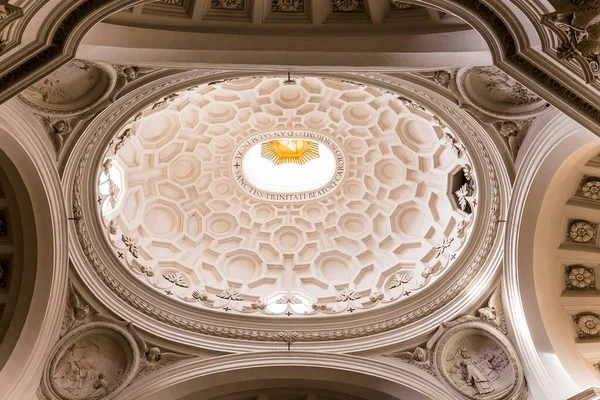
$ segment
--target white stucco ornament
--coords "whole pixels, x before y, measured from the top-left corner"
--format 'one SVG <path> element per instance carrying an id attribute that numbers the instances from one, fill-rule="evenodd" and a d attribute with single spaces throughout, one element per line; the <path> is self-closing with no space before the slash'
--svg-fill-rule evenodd
<path id="1" fill-rule="evenodd" d="M 517 394 L 521 393 L 525 387 L 523 371 L 510 341 L 498 331 L 485 324 L 478 322 L 469 322 L 456 325 L 446 330 L 442 328 L 442 333 L 438 332 L 439 338 L 433 353 L 435 367 L 440 373 L 444 380 L 455 390 L 470 399 L 492 399 L 497 400 L 518 398 Z"/>
<path id="2" fill-rule="evenodd" d="M 92 123 L 64 178 L 73 182 L 73 209 L 78 245 L 72 248 L 79 255 L 76 269 L 86 268 L 87 287 L 112 291 L 128 319 L 142 326 L 181 328 L 189 338 L 201 335 L 217 341 L 227 338 L 244 339 L 250 349 L 255 345 L 249 341 L 281 341 L 290 336 L 297 341 L 321 342 L 362 337 L 387 332 L 421 319 L 442 308 L 452 310 L 466 283 L 486 279 L 495 267 L 501 243 L 496 241 L 498 212 L 505 196 L 505 179 L 500 158 L 482 130 L 469 124 L 458 107 L 386 78 L 349 74 L 339 77 L 296 77 L 291 84 L 285 77 L 259 76 L 241 77 L 225 72 L 189 72 L 163 78 L 122 98 L 106 111 L 106 118 Z M 310 132 L 314 141 L 326 146 L 327 138 L 338 145 L 346 163 L 338 188 L 319 198 L 297 201 L 266 201 L 246 192 L 234 179 L 236 149 L 251 138 L 272 132 Z M 111 197 L 85 185 L 104 182 L 103 165 L 113 165 L 110 180 L 122 190 Z M 331 325 L 296 330 L 293 321 L 306 316 L 320 318 L 338 314 L 348 318 L 331 318 Z M 294 139 L 283 137 L 282 159 L 304 147 Z M 467 203 L 462 210 L 455 192 L 467 182 Z M 435 285 L 437 296 L 427 300 L 420 293 Z M 425 98 L 438 115 L 408 97 Z M 312 152 L 302 167 L 317 161 Z M 98 254 L 114 254 L 101 263 Z M 391 307 L 401 301 L 407 306 Z"/>
<path id="3" fill-rule="evenodd" d="M 393 96 L 373 88 L 362 88 L 348 82 L 299 77 L 292 86 L 277 78 L 253 77 L 202 86 L 166 96 L 138 115 L 110 142 L 100 169 L 98 197 L 108 238 L 117 256 L 131 273 L 161 293 L 196 306 L 220 311 L 290 316 L 355 312 L 384 306 L 407 298 L 439 278 L 457 257 L 469 236 L 459 226 L 469 226 L 474 217 L 477 193 L 469 155 L 453 133 L 422 107 L 414 108 L 410 100 Z M 305 306 L 276 305 L 276 297 L 294 291 Z M 153 268 L 151 277 L 140 266 Z M 296 121 L 292 130 L 285 121 Z"/>

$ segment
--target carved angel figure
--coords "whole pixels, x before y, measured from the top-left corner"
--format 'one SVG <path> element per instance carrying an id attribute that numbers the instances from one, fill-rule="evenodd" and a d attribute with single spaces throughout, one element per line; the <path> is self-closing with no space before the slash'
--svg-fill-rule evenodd
<path id="1" fill-rule="evenodd" d="M 81 301 L 78 296 L 75 292 L 71 284 L 69 282 L 67 305 L 63 322 L 61 334 L 61 338 L 68 331 L 78 325 L 82 322 L 89 316 L 90 310 L 89 306 Z"/>
<path id="2" fill-rule="evenodd" d="M 191 357 L 189 356 L 176 354 L 174 353 L 163 353 L 160 348 L 154 346 L 147 348 L 145 343 L 143 344 L 145 351 L 144 350 L 145 357 L 142 362 L 138 376 L 138 379 L 148 374 L 165 366 L 172 364 L 176 362 Z"/>
<path id="3" fill-rule="evenodd" d="M 452 77 L 450 72 L 445 70 L 434 71 L 433 79 L 436 83 L 446 88 L 448 88 Z"/>
<path id="4" fill-rule="evenodd" d="M 538 96 L 529 90 L 518 82 L 507 75 L 503 72 L 494 67 L 479 67 L 475 69 L 477 75 L 485 84 L 490 98 L 498 102 L 513 105 L 526 105 L 534 103 L 541 100 Z"/>
<path id="5" fill-rule="evenodd" d="M 123 73 L 126 77 L 128 81 L 132 81 L 136 79 L 139 75 L 139 68 L 134 66 L 128 66 L 124 68 L 123 69 Z"/>
<path id="6" fill-rule="evenodd" d="M 43 118 L 47 130 L 50 134 L 52 140 L 57 153 L 60 153 L 67 138 L 72 129 L 69 125 L 67 121 L 63 120 L 59 120 L 54 123 L 48 119 Z"/>
<path id="7" fill-rule="evenodd" d="M 397 358 L 402 360 L 423 370 L 432 373 L 432 366 L 430 361 L 429 350 L 424 349 L 418 346 L 413 352 L 403 352 L 391 354 L 390 357 Z"/>
<path id="8" fill-rule="evenodd" d="M 71 129 L 67 122 L 63 120 L 59 120 L 53 124 L 53 128 L 55 133 L 60 134 L 64 134 L 69 133 Z"/>
<path id="9" fill-rule="evenodd" d="M 498 328 L 502 327 L 501 326 L 500 320 L 499 322 L 496 315 L 496 311 L 494 308 L 488 307 L 483 307 L 478 310 L 479 317 L 485 322 L 486 322 L 492 325 L 497 328 Z"/>

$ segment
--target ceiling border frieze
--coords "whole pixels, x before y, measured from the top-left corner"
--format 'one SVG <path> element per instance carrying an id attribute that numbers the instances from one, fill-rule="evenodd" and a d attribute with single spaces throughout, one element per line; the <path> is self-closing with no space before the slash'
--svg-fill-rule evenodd
<path id="1" fill-rule="evenodd" d="M 159 330 L 177 328 L 181 336 L 197 343 L 198 334 L 222 339 L 239 339 L 266 342 L 308 342 L 317 343 L 362 338 L 362 347 L 376 347 L 399 341 L 397 337 L 386 342 L 377 334 L 394 331 L 393 335 L 413 336 L 417 330 L 425 332 L 434 328 L 435 324 L 425 324 L 418 327 L 411 324 L 426 316 L 442 321 L 450 319 L 462 310 L 464 304 L 474 301 L 491 285 L 500 262 L 501 237 L 503 228 L 497 221 L 505 211 L 509 180 L 502 156 L 498 153 L 493 142 L 481 128 L 476 127 L 475 122 L 455 105 L 435 94 L 414 88 L 408 81 L 380 75 L 352 74 L 330 74 L 325 76 L 353 81 L 359 84 L 370 84 L 395 93 L 417 99 L 421 104 L 434 110 L 455 132 L 460 131 L 462 140 L 469 150 L 479 153 L 473 163 L 486 176 L 482 194 L 483 203 L 480 218 L 485 220 L 474 234 L 480 241 L 470 243 L 462 273 L 455 273 L 439 285 L 447 290 L 441 294 L 431 292 L 402 311 L 385 310 L 362 321 L 344 318 L 328 321 L 321 331 L 296 321 L 288 328 L 278 320 L 275 324 L 264 319 L 249 320 L 234 317 L 226 324 L 221 317 L 186 309 L 180 304 L 148 295 L 138 283 L 124 283 L 127 276 L 120 273 L 118 261 L 106 246 L 96 246 L 104 241 L 91 226 L 98 223 L 96 201 L 92 188 L 85 185 L 91 181 L 101 152 L 116 131 L 139 110 L 170 93 L 198 84 L 245 75 L 221 71 L 207 72 L 194 71 L 168 77 L 129 93 L 107 109 L 90 125 L 75 147 L 65 170 L 66 193 L 73 206 L 73 227 L 70 238 L 74 268 L 97 298 L 101 297 L 111 304 L 104 304 L 127 320 L 139 319 L 136 324 L 153 333 L 160 335 Z M 462 290 L 469 285 L 470 291 Z"/>

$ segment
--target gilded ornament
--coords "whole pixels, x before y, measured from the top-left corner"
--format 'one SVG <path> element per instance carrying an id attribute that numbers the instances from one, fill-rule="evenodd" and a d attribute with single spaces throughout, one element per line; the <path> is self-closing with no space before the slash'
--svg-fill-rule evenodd
<path id="1" fill-rule="evenodd" d="M 303 165 L 312 160 L 319 158 L 319 143 L 310 140 L 292 139 L 279 139 L 263 142 L 261 145 L 261 157 L 269 160 L 276 165 L 290 163 Z"/>

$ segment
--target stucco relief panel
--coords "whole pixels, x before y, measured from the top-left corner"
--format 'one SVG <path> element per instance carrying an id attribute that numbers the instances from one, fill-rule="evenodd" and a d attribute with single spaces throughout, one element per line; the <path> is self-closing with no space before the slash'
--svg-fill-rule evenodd
<path id="1" fill-rule="evenodd" d="M 92 322 L 83 325 L 71 331 L 60 340 L 53 353 L 52 359 L 47 371 L 42 388 L 48 397 L 67 400 L 112 398 L 132 380 L 138 367 L 139 351 L 136 343 L 132 336 L 121 326 L 108 322 Z"/>

